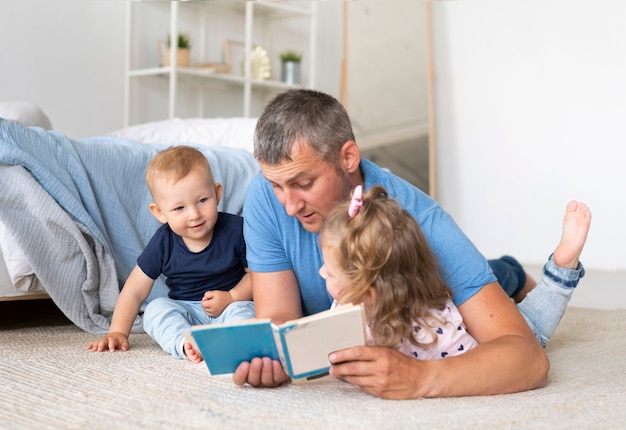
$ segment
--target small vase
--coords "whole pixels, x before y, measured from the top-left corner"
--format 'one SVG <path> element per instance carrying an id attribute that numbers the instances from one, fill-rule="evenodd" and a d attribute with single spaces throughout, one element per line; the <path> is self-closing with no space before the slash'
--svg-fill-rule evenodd
<path id="1" fill-rule="evenodd" d="M 300 62 L 287 61 L 282 63 L 281 74 L 281 80 L 285 83 L 291 85 L 296 85 L 300 84 Z"/>
<path id="2" fill-rule="evenodd" d="M 177 53 L 177 58 L 176 62 L 178 67 L 190 67 L 190 48 L 178 48 Z M 164 60 L 164 66 L 167 67 L 170 65 L 170 61 L 171 49 L 167 48 L 166 54 Z"/>

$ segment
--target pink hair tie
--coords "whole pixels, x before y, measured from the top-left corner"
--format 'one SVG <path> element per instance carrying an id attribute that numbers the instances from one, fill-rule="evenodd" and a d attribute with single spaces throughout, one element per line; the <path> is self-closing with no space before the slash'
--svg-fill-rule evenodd
<path id="1" fill-rule="evenodd" d="M 348 213 L 351 218 L 355 217 L 358 212 L 363 205 L 362 196 L 362 186 L 358 185 L 355 189 L 349 206 Z"/>

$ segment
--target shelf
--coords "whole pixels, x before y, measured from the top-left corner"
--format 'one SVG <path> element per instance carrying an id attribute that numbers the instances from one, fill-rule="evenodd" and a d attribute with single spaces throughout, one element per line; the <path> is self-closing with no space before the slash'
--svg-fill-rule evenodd
<path id="1" fill-rule="evenodd" d="M 231 74 L 210 72 L 190 68 L 176 67 L 176 74 L 191 76 L 207 79 L 211 79 L 236 83 L 245 84 L 246 80 L 243 76 Z M 171 72 L 170 67 L 154 67 L 156 68 L 144 69 L 140 69 L 129 71 L 128 74 L 131 77 L 156 76 L 168 76 Z M 263 80 L 251 78 L 250 81 L 253 86 L 262 87 L 281 89 L 287 89 L 295 86 L 283 82 L 274 80 Z"/>
<path id="2" fill-rule="evenodd" d="M 157 7 L 169 6 L 169 34 L 178 34 L 180 14 L 181 8 L 193 8 L 193 15 L 198 16 L 218 17 L 225 12 L 239 14 L 244 22 L 241 29 L 244 38 L 242 52 L 251 52 L 253 45 L 253 29 L 265 35 L 268 27 L 278 20 L 299 19 L 307 19 L 309 24 L 308 31 L 304 26 L 308 40 L 308 72 L 307 87 L 314 88 L 315 82 L 316 18 L 316 2 L 304 2 L 266 1 L 259 0 L 255 1 L 187 1 L 183 2 L 173 1 L 159 5 L 155 3 Z M 178 95 L 177 86 L 185 81 L 191 81 L 201 86 L 206 81 L 238 86 L 242 92 L 242 112 L 235 112 L 233 116 L 251 117 L 251 100 L 258 90 L 284 90 L 295 86 L 274 79 L 266 80 L 256 79 L 251 76 L 251 65 L 249 57 L 243 64 L 242 75 L 230 73 L 210 72 L 192 67 L 143 67 L 131 68 L 131 38 L 133 23 L 133 8 L 139 7 L 140 2 L 127 2 L 126 47 L 126 68 L 124 110 L 124 126 L 130 125 L 130 83 L 147 76 L 165 77 L 168 81 L 168 118 L 175 118 L 175 108 Z M 201 44 L 205 43 L 207 38 L 206 21 L 198 19 Z M 269 97 L 269 93 L 260 92 L 261 100 Z M 253 28 L 256 22 L 259 28 Z M 297 31 L 303 31 L 300 25 Z M 200 92 L 204 94 L 205 90 L 201 88 Z"/>

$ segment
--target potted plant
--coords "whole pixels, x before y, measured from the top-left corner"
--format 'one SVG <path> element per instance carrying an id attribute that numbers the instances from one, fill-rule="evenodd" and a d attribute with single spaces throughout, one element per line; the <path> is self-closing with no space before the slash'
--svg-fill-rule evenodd
<path id="1" fill-rule="evenodd" d="M 190 67 L 190 50 L 191 46 L 190 39 L 189 35 L 185 33 L 179 33 L 177 39 L 177 60 L 176 62 L 178 67 Z M 168 34 L 166 43 L 167 47 L 166 53 L 163 62 L 164 66 L 167 67 L 170 65 L 171 51 L 171 36 L 172 35 Z"/>
<path id="2" fill-rule="evenodd" d="M 302 54 L 296 51 L 292 50 L 287 50 L 280 53 L 281 67 L 281 81 L 291 85 L 295 85 L 300 84 L 300 65 L 302 58 Z"/>

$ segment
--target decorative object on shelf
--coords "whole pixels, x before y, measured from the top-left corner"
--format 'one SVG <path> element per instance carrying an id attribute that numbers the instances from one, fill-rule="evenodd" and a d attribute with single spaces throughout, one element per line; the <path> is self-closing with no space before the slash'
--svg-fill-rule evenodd
<path id="1" fill-rule="evenodd" d="M 260 46 L 255 46 L 252 50 L 250 55 L 251 65 L 251 74 L 252 78 L 261 80 L 265 80 L 271 78 L 271 64 L 269 56 L 266 50 Z"/>
<path id="2" fill-rule="evenodd" d="M 292 50 L 288 50 L 280 53 L 281 65 L 281 78 L 282 82 L 292 85 L 296 85 L 300 84 L 300 77 L 301 73 L 300 69 L 302 57 L 301 53 Z"/>
<path id="3" fill-rule="evenodd" d="M 188 34 L 179 33 L 177 39 L 177 56 L 176 65 L 179 67 L 190 67 L 190 50 L 191 46 L 190 42 L 190 38 Z M 166 67 L 170 67 L 171 49 L 171 36 L 168 34 L 166 43 L 160 42 L 161 63 Z"/>
<path id="4" fill-rule="evenodd" d="M 194 65 L 193 69 L 205 72 L 208 74 L 215 73 L 230 73 L 231 69 L 228 65 L 219 63 L 201 63 Z"/>
<path id="5" fill-rule="evenodd" d="M 269 56 L 267 52 L 262 46 L 254 45 L 250 53 L 251 71 L 251 79 L 266 80 L 271 77 L 271 64 Z M 227 64 L 232 67 L 232 63 L 237 64 L 238 61 L 241 65 L 241 71 L 242 75 L 245 75 L 245 65 L 246 57 L 243 49 L 245 46 L 244 42 L 230 40 L 225 42 L 225 56 Z"/>

